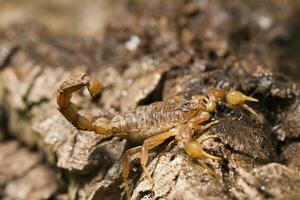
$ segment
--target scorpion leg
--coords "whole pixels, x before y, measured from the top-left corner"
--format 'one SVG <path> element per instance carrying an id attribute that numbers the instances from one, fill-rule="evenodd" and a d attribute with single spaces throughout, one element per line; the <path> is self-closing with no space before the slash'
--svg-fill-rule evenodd
<path id="1" fill-rule="evenodd" d="M 141 152 L 142 146 L 137 146 L 139 147 L 136 147 L 129 149 L 124 153 L 122 161 L 122 173 L 123 181 L 125 185 L 125 191 L 127 195 L 127 199 L 130 199 L 130 194 L 128 182 L 128 178 L 130 165 L 129 156 L 131 156 L 133 155 Z"/>
<path id="2" fill-rule="evenodd" d="M 177 129 L 173 129 L 167 132 L 164 132 L 160 134 L 153 136 L 145 140 L 142 147 L 141 156 L 141 164 L 144 172 L 146 176 L 152 185 L 153 187 L 154 183 L 154 182 L 149 173 L 146 167 L 149 156 L 148 152 L 153 148 L 159 145 L 165 141 L 167 139 L 178 134 L 178 130 Z"/>
<path id="3" fill-rule="evenodd" d="M 154 182 L 149 173 L 146 167 L 149 156 L 148 155 L 148 151 L 164 142 L 167 139 L 178 134 L 178 130 L 175 128 L 167 132 L 164 132 L 160 134 L 156 135 L 145 140 L 142 146 L 135 147 L 128 150 L 124 153 L 122 163 L 122 175 L 125 186 L 125 190 L 127 194 L 127 198 L 130 199 L 130 194 L 128 181 L 129 169 L 130 166 L 129 157 L 135 154 L 140 153 L 141 153 L 141 164 L 144 172 L 147 178 L 150 182 L 153 188 Z"/>

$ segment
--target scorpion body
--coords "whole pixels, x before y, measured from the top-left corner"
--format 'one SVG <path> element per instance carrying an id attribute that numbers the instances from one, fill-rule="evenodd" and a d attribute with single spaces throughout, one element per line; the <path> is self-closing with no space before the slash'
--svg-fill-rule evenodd
<path id="1" fill-rule="evenodd" d="M 222 101 L 231 106 L 240 106 L 253 114 L 257 118 L 259 118 L 255 111 L 244 102 L 249 101 L 257 102 L 257 99 L 247 96 L 236 90 L 227 92 L 221 89 L 212 88 L 208 89 L 206 95 L 194 95 L 191 99 L 187 100 L 180 96 L 176 96 L 166 101 L 156 102 L 149 105 L 139 106 L 134 110 L 117 115 L 110 120 L 102 117 L 92 120 L 84 115 L 79 114 L 77 106 L 71 102 L 72 93 L 86 86 L 93 97 L 101 91 L 100 83 L 95 79 L 86 74 L 81 74 L 64 82 L 59 86 L 57 100 L 59 110 L 65 117 L 69 121 L 78 129 L 83 130 L 93 131 L 98 134 L 107 135 L 112 135 L 128 139 L 130 142 L 142 145 L 127 150 L 123 155 L 122 170 L 122 174 L 125 185 L 125 189 L 129 198 L 128 178 L 130 165 L 129 158 L 131 155 L 140 153 L 143 170 L 150 183 L 154 183 L 146 167 L 148 159 L 148 151 L 164 142 L 167 138 L 174 137 L 181 148 L 182 147 L 190 157 L 196 160 L 214 176 L 214 172 L 204 163 L 205 159 L 219 160 L 222 158 L 208 154 L 203 150 L 202 142 L 216 136 L 201 136 L 194 140 L 192 132 L 196 129 L 204 130 L 211 127 L 214 124 L 218 123 L 219 120 L 211 121 L 211 113 L 216 110 L 218 101 Z"/>
<path id="2" fill-rule="evenodd" d="M 146 106 L 139 106 L 136 110 L 127 112 L 114 117 L 111 121 L 111 125 L 112 129 L 115 129 L 116 135 L 123 138 L 127 138 L 131 143 L 140 144 L 146 139 L 152 136 L 156 133 L 160 133 L 171 129 L 180 124 L 184 124 L 197 115 L 200 111 L 204 109 L 204 102 L 198 103 L 185 100 L 181 102 L 156 102 Z"/>

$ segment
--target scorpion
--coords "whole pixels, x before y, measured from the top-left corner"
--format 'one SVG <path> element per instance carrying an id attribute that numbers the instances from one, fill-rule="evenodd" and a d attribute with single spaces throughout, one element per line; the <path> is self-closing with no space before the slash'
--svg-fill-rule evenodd
<path id="1" fill-rule="evenodd" d="M 93 131 L 97 134 L 106 135 L 111 135 L 126 139 L 130 142 L 139 145 L 124 152 L 122 159 L 122 176 L 128 198 L 129 190 L 128 179 L 130 167 L 130 155 L 139 154 L 141 158 L 140 163 L 146 176 L 150 183 L 154 186 L 154 182 L 149 173 L 146 166 L 149 158 L 149 150 L 161 144 L 170 137 L 174 137 L 178 144 L 192 159 L 196 159 L 203 167 L 213 174 L 213 173 L 205 163 L 204 159 L 211 159 L 217 161 L 223 158 L 216 156 L 210 154 L 203 149 L 203 141 L 216 137 L 212 135 L 205 136 L 203 135 L 196 139 L 193 138 L 194 130 L 204 130 L 219 122 L 218 120 L 211 120 L 212 114 L 217 108 L 218 101 L 222 101 L 229 106 L 239 106 L 247 110 L 258 118 L 257 113 L 249 106 L 245 102 L 249 101 L 258 103 L 257 99 L 247 96 L 241 92 L 236 90 L 226 91 L 222 89 L 213 88 L 209 88 L 206 95 L 194 95 L 188 100 L 180 96 L 175 96 L 168 100 L 155 102 L 148 105 L 142 105 L 131 111 L 119 114 L 110 119 L 102 117 L 93 120 L 87 116 L 79 113 L 76 105 L 71 102 L 72 93 L 77 91 L 86 86 L 92 97 L 96 96 L 101 90 L 101 86 L 99 81 L 85 73 L 83 73 L 61 83 L 58 89 L 57 98 L 58 109 L 68 121 L 72 123 L 79 130 Z"/>

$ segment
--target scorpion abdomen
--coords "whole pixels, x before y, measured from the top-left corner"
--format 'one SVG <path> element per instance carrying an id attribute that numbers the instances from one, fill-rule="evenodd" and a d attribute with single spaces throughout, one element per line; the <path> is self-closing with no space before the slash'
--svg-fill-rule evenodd
<path id="1" fill-rule="evenodd" d="M 139 106 L 136 110 L 127 112 L 117 116 L 112 119 L 112 126 L 124 133 L 127 132 L 138 132 L 149 129 L 152 127 L 160 128 L 163 130 L 171 127 L 183 122 L 187 121 L 195 115 L 197 111 L 188 102 L 184 102 L 179 104 L 177 103 L 156 102 L 149 105 Z"/>

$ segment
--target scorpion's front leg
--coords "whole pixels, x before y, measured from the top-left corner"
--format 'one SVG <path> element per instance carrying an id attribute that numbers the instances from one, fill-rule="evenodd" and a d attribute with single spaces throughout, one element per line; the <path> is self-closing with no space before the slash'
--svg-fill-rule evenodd
<path id="1" fill-rule="evenodd" d="M 95 121 L 91 120 L 91 119 L 84 115 L 79 114 L 77 106 L 70 101 L 73 93 L 79 90 L 84 87 L 87 87 L 90 94 L 93 96 L 97 95 L 101 89 L 100 83 L 95 79 L 86 74 L 81 74 L 74 77 L 62 83 L 59 87 L 57 95 L 57 103 L 59 107 L 59 111 L 64 115 L 66 119 L 72 123 L 75 127 L 81 130 L 86 130 L 93 131 L 99 134 L 105 135 L 109 135 L 112 133 L 110 125 L 110 120 L 104 118 L 100 118 Z"/>

